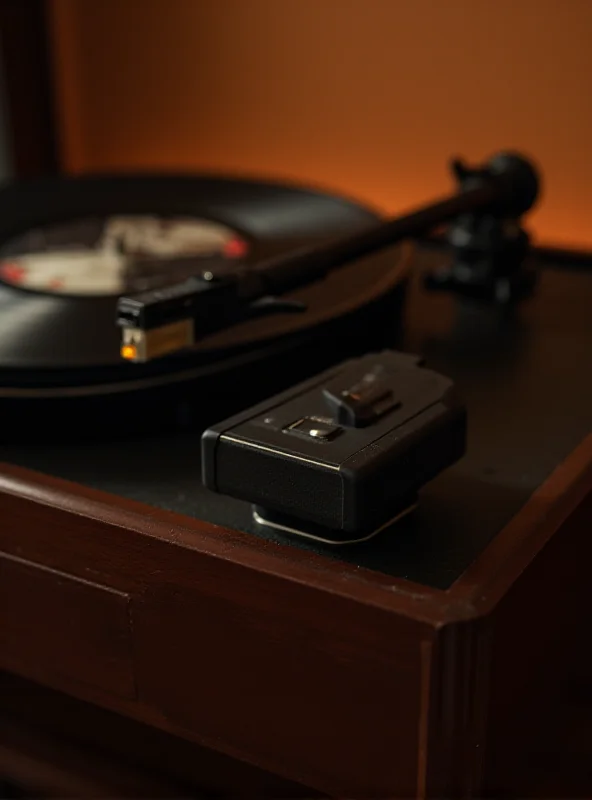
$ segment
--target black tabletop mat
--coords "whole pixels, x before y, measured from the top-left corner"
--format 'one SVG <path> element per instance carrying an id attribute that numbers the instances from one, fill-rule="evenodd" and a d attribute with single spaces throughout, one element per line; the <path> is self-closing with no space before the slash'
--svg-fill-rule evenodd
<path id="1" fill-rule="evenodd" d="M 469 409 L 469 451 L 464 459 L 423 489 L 418 512 L 371 542 L 337 550 L 300 543 L 293 544 L 387 574 L 446 589 L 522 507 L 531 494 L 592 430 L 592 380 L 589 366 L 592 353 L 592 273 L 545 270 L 537 297 L 524 306 L 514 321 L 485 312 L 461 308 L 448 297 L 428 295 L 421 290 L 419 275 L 414 282 L 407 311 L 406 336 L 400 348 L 424 354 L 430 366 L 454 377 Z M 156 506 L 284 543 L 288 540 L 264 533 L 251 522 L 249 505 L 205 491 L 200 484 L 199 436 L 182 434 L 129 441 L 65 446 L 1 446 L 0 459 Z M 421 257 L 422 266 L 432 266 L 439 256 L 431 252 Z"/>

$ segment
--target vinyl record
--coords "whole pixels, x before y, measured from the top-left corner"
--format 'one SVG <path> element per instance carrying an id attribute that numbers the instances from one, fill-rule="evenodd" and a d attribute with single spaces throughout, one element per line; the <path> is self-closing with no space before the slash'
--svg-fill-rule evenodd
<path id="1" fill-rule="evenodd" d="M 145 364 L 129 364 L 120 358 L 120 331 L 114 323 L 117 297 L 183 280 L 187 268 L 173 272 L 152 267 L 137 268 L 138 256 L 190 254 L 201 267 L 213 256 L 253 263 L 262 258 L 351 233 L 376 223 L 377 215 L 353 202 L 300 188 L 269 183 L 213 177 L 131 175 L 127 176 L 50 179 L 9 185 L 0 192 L 0 409 L 20 426 L 19 437 L 57 430 L 77 435 L 100 430 L 159 428 L 162 424 L 207 422 L 217 412 L 257 399 L 349 355 L 389 343 L 397 326 L 407 262 L 400 247 L 360 260 L 291 295 L 307 303 L 306 313 L 273 315 L 233 327 L 199 343 L 192 350 Z"/>

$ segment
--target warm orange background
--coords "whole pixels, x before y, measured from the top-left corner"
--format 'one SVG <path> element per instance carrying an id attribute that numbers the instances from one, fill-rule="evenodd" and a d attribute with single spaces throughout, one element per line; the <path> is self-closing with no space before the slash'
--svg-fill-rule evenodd
<path id="1" fill-rule="evenodd" d="M 477 160 L 503 147 L 519 148 L 539 159 L 547 179 L 544 202 L 531 223 L 544 242 L 592 247 L 592 0 L 52 0 L 53 20 L 64 165 L 72 172 L 135 168 L 210 169 L 292 179 L 352 194 L 389 212 L 398 212 L 450 189 L 446 163 L 453 153 Z"/>

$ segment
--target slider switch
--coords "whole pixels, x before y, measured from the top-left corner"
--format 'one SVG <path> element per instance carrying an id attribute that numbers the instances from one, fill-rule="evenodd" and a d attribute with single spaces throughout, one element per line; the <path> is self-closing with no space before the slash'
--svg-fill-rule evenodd
<path id="1" fill-rule="evenodd" d="M 386 413 L 398 407 L 400 403 L 393 392 L 388 374 L 382 365 L 377 364 L 359 380 L 349 386 L 343 384 L 323 389 L 323 396 L 332 416 L 340 425 L 359 428 L 368 426 Z"/>

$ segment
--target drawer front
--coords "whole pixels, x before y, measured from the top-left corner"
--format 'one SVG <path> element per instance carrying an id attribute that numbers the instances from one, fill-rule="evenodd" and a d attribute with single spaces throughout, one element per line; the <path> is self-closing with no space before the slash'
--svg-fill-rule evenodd
<path id="1" fill-rule="evenodd" d="M 135 696 L 129 607 L 131 598 L 126 594 L 0 553 L 0 667 L 39 679 L 54 676 L 121 697 L 131 698 Z"/>

